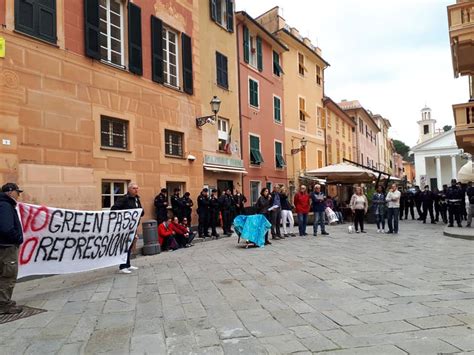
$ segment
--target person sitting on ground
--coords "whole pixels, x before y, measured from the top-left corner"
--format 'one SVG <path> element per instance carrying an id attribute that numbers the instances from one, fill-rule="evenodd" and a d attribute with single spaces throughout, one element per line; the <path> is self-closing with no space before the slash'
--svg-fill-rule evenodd
<path id="1" fill-rule="evenodd" d="M 189 246 L 193 246 L 192 242 L 196 235 L 196 232 L 191 230 L 191 228 L 187 219 L 188 218 L 183 218 L 182 224 L 180 225 L 187 229 L 186 230 L 188 234 L 188 244 Z"/>
<path id="2" fill-rule="evenodd" d="M 171 251 L 178 250 L 179 246 L 175 239 L 175 231 L 171 228 L 172 220 L 173 219 L 169 218 L 158 226 L 158 234 L 160 246 L 162 251 L 171 250 Z"/>
<path id="3" fill-rule="evenodd" d="M 172 222 L 170 226 L 171 228 L 175 233 L 174 237 L 180 248 L 184 248 L 188 247 L 189 241 L 189 234 L 187 228 L 180 224 L 178 218 L 174 217 Z"/>
<path id="4" fill-rule="evenodd" d="M 338 224 L 343 224 L 344 222 L 343 215 L 341 211 L 340 206 L 337 199 L 338 196 L 336 196 L 332 198 L 334 208 L 333 211 L 335 212 L 338 219 Z"/>

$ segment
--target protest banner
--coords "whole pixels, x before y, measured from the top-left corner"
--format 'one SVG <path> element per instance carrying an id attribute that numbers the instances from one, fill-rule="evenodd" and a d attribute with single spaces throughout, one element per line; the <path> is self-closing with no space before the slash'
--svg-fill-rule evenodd
<path id="1" fill-rule="evenodd" d="M 19 278 L 31 275 L 60 274 L 72 273 L 92 270 L 120 264 L 126 262 L 128 248 L 133 240 L 137 230 L 142 209 L 107 211 L 78 211 L 19 203 L 18 210 L 23 228 L 24 236 L 24 241 L 19 250 Z"/>

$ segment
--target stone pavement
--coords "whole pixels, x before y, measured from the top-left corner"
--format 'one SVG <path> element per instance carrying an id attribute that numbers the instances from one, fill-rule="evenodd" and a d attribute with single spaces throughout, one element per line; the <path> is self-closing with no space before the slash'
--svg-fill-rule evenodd
<path id="1" fill-rule="evenodd" d="M 138 259 L 134 262 L 141 269 L 131 275 L 118 274 L 114 268 L 73 275 L 63 275 L 23 282 L 15 290 L 16 301 L 35 307 L 46 308 L 48 312 L 0 326 L 0 354 L 77 354 L 81 353 L 140 354 L 309 354 L 318 352 L 336 354 L 401 354 L 474 353 L 474 245 L 472 241 L 443 237 L 443 227 L 403 221 L 398 236 L 375 234 L 373 225 L 368 225 L 369 234 L 347 234 L 347 225 L 328 228 L 330 237 L 297 237 L 278 241 L 263 249 L 245 249 L 237 247 L 235 237 L 197 245 L 191 248 Z"/>

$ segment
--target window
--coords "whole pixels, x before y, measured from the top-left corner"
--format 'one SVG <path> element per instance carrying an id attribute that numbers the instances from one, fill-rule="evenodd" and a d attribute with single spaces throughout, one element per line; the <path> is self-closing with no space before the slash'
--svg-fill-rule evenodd
<path id="1" fill-rule="evenodd" d="M 320 128 L 325 128 L 325 120 L 323 118 L 323 110 L 322 108 L 318 106 L 317 109 L 317 126 Z"/>
<path id="2" fill-rule="evenodd" d="M 218 52 L 216 52 L 216 66 L 217 84 L 222 87 L 228 89 L 228 62 L 227 57 Z"/>
<path id="3" fill-rule="evenodd" d="M 279 53 L 278 53 L 275 51 L 273 51 L 273 74 L 279 77 L 283 72 L 282 67 L 281 69 L 280 57 Z"/>
<path id="4" fill-rule="evenodd" d="M 211 0 L 210 4 L 211 16 L 212 20 L 230 32 L 233 32 L 233 22 L 234 11 L 233 0 Z"/>
<path id="5" fill-rule="evenodd" d="M 56 35 L 56 0 L 15 0 L 15 29 L 19 31 L 51 43 L 56 43 L 57 40 Z"/>
<path id="6" fill-rule="evenodd" d="M 331 111 L 326 110 L 327 114 L 326 113 L 327 121 L 327 127 L 331 127 L 332 125 L 332 116 Z"/>
<path id="7" fill-rule="evenodd" d="M 223 151 L 228 152 L 229 148 L 230 141 L 229 140 L 230 137 L 229 120 L 225 119 L 219 118 L 217 124 L 218 122 L 218 142 L 219 146 L 218 147 L 219 151 Z"/>
<path id="8" fill-rule="evenodd" d="M 163 41 L 163 62 L 164 78 L 164 82 L 174 87 L 179 87 L 178 64 L 178 34 L 172 30 L 165 27 L 163 27 L 162 37 Z"/>
<path id="9" fill-rule="evenodd" d="M 243 28 L 243 39 L 244 61 L 247 63 L 261 71 L 263 70 L 263 56 L 262 39 L 258 36 L 252 36 L 250 33 L 248 28 L 245 25 Z"/>
<path id="10" fill-rule="evenodd" d="M 423 131 L 425 135 L 429 133 L 429 125 L 424 125 L 423 127 Z"/>
<path id="11" fill-rule="evenodd" d="M 364 131 L 364 126 L 363 122 L 361 118 L 359 118 L 359 129 L 360 133 L 362 133 L 363 135 Z"/>
<path id="12" fill-rule="evenodd" d="M 366 157 L 367 161 L 367 166 L 370 166 L 370 161 L 369 157 Z"/>
<path id="13" fill-rule="evenodd" d="M 100 34 L 99 38 L 100 42 L 100 59 L 107 62 L 112 63 L 119 66 L 124 67 L 123 21 L 123 7 L 120 0 L 99 0 L 99 10 L 100 24 L 99 26 Z"/>
<path id="14" fill-rule="evenodd" d="M 260 181 L 250 181 L 250 202 L 252 206 L 256 203 L 260 195 L 261 184 Z"/>
<path id="15" fill-rule="evenodd" d="M 339 140 L 336 140 L 336 163 L 341 163 L 340 144 Z"/>
<path id="16" fill-rule="evenodd" d="M 351 142 L 352 131 L 350 125 L 348 128 L 348 141 Z"/>
<path id="17" fill-rule="evenodd" d="M 101 146 L 107 148 L 115 148 L 125 150 L 128 148 L 128 121 L 123 120 L 105 116 L 101 116 Z"/>
<path id="18" fill-rule="evenodd" d="M 281 115 L 281 98 L 277 96 L 273 96 L 273 111 L 274 121 L 278 123 L 280 123 L 282 122 Z"/>
<path id="19" fill-rule="evenodd" d="M 339 133 L 340 129 L 340 118 L 338 117 L 336 117 L 336 133 Z"/>
<path id="20" fill-rule="evenodd" d="M 361 154 L 361 162 L 360 160 L 361 164 L 364 164 L 364 157 L 362 152 Z"/>
<path id="21" fill-rule="evenodd" d="M 112 207 L 118 198 L 119 198 L 126 194 L 128 181 L 111 181 L 103 180 L 102 183 L 101 193 L 102 201 L 102 209 L 108 209 Z"/>
<path id="22" fill-rule="evenodd" d="M 346 125 L 344 121 L 342 123 L 342 137 L 345 137 L 346 127 Z"/>
<path id="23" fill-rule="evenodd" d="M 284 159 L 283 152 L 283 145 L 281 142 L 277 141 L 275 141 L 275 158 L 276 168 L 282 169 L 283 168 L 286 166 L 286 163 Z"/>
<path id="24" fill-rule="evenodd" d="M 250 164 L 255 165 L 259 165 L 263 162 L 263 158 L 260 151 L 260 138 L 256 136 L 250 135 Z"/>
<path id="25" fill-rule="evenodd" d="M 256 80 L 249 78 L 249 102 L 251 106 L 258 108 L 259 106 L 259 84 Z"/>
<path id="26" fill-rule="evenodd" d="M 319 150 L 317 152 L 318 164 L 318 168 L 322 168 L 323 166 L 323 152 Z"/>
<path id="27" fill-rule="evenodd" d="M 306 69 L 304 63 L 304 59 L 305 59 L 303 54 L 302 53 L 298 53 L 298 71 L 300 75 L 304 76 L 305 74 Z"/>
<path id="28" fill-rule="evenodd" d="M 348 150 L 348 154 L 349 160 L 352 160 L 352 154 L 350 148 Z"/>
<path id="29" fill-rule="evenodd" d="M 271 193 L 273 189 L 273 185 L 272 182 L 268 181 L 265 186 L 269 191 Z"/>
<path id="30" fill-rule="evenodd" d="M 345 143 L 342 143 L 342 153 L 343 159 L 346 159 L 347 158 L 346 153 L 346 147 Z"/>
<path id="31" fill-rule="evenodd" d="M 165 130 L 165 155 L 177 157 L 182 157 L 183 155 L 183 139 L 184 135 L 182 132 L 178 132 L 169 130 Z"/>
<path id="32" fill-rule="evenodd" d="M 301 97 L 299 97 L 299 113 L 300 121 L 306 121 L 306 117 L 311 117 L 307 114 L 306 110 L 305 99 Z"/>
<path id="33" fill-rule="evenodd" d="M 317 85 L 321 86 L 322 85 L 321 72 L 321 67 L 318 65 L 316 65 L 316 81 Z"/>
<path id="34" fill-rule="evenodd" d="M 328 135 L 327 138 L 326 146 L 327 148 L 327 163 L 328 165 L 332 165 L 332 139 L 330 135 Z"/>

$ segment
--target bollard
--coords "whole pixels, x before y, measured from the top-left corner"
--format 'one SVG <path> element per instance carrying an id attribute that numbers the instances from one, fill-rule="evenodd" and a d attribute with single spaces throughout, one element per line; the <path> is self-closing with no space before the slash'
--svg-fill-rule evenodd
<path id="1" fill-rule="evenodd" d="M 160 245 L 158 241 L 157 225 L 157 221 L 153 220 L 149 220 L 142 223 L 143 237 L 143 241 L 144 243 L 142 251 L 143 255 L 152 255 L 159 254 L 161 251 Z"/>

